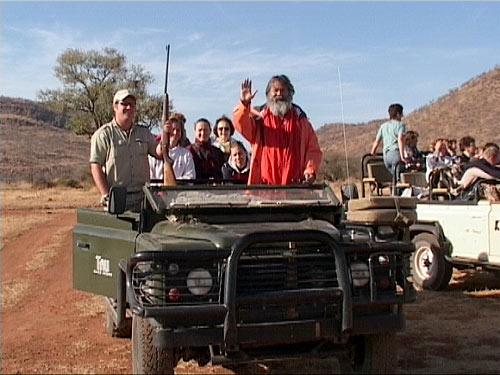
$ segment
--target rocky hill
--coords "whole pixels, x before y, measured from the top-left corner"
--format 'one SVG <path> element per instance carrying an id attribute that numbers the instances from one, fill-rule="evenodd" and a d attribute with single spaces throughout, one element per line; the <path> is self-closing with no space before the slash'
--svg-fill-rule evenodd
<path id="1" fill-rule="evenodd" d="M 500 66 L 476 77 L 463 84 L 459 88 L 451 89 L 448 93 L 424 106 L 410 113 L 405 113 L 404 121 L 409 129 L 419 132 L 419 148 L 427 150 L 431 142 L 438 137 L 458 139 L 466 135 L 470 135 L 474 137 L 478 146 L 490 141 L 500 143 L 500 133 L 497 128 L 500 123 Z M 360 156 L 369 152 L 379 126 L 385 119 L 379 119 L 366 123 L 346 126 L 347 152 L 352 156 Z M 339 152 L 344 153 L 343 129 L 341 124 L 328 124 L 317 130 L 322 150 L 332 153 Z"/>
<path id="2" fill-rule="evenodd" d="M 88 137 L 76 136 L 70 131 L 64 128 L 64 121 L 41 103 L 23 99 L 2 97 L 0 99 L 0 177 L 2 182 L 26 181 L 36 183 L 52 180 L 56 178 L 80 179 L 89 173 L 88 158 L 90 145 Z"/>

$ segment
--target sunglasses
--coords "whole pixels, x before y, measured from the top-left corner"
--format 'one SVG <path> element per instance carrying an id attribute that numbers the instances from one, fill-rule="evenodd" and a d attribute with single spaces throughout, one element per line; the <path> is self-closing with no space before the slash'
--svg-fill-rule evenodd
<path id="1" fill-rule="evenodd" d="M 129 107 L 134 108 L 136 107 L 136 103 L 133 102 L 129 102 L 119 101 L 120 104 L 125 107 Z"/>
<path id="2" fill-rule="evenodd" d="M 230 128 L 228 127 L 218 127 L 218 130 L 221 131 L 230 131 Z"/>

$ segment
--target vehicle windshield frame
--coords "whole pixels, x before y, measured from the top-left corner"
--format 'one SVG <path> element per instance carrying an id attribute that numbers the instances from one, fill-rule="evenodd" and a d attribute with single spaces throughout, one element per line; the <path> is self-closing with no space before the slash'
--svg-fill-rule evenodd
<path id="1" fill-rule="evenodd" d="M 155 212 L 163 215 L 166 211 L 185 210 L 194 210 L 207 208 L 224 209 L 238 207 L 242 208 L 277 207 L 339 207 L 341 203 L 327 184 L 300 185 L 289 185 L 285 186 L 273 185 L 189 185 L 167 186 L 145 184 L 144 189 L 146 198 Z"/>

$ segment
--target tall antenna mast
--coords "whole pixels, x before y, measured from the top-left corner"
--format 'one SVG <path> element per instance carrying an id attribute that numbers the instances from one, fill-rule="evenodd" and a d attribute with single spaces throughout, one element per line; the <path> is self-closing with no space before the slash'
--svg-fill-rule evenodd
<path id="1" fill-rule="evenodd" d="M 343 95 L 341 79 L 340 69 L 338 66 L 338 73 L 339 85 L 340 95 L 341 111 L 341 115 L 343 131 L 344 145 L 345 155 L 346 169 L 347 179 L 347 183 L 350 184 L 349 165 L 348 161 L 347 148 L 346 136 L 345 127 L 344 115 L 343 100 Z"/>

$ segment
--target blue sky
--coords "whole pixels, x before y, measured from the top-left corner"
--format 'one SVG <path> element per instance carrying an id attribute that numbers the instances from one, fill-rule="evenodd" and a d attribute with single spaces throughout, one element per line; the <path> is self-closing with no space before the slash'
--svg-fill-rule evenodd
<path id="1" fill-rule="evenodd" d="M 165 61 L 165 44 L 171 44 L 169 93 L 176 110 L 186 114 L 188 135 L 192 134 L 192 123 L 201 116 L 213 121 L 222 114 L 230 115 L 238 99 L 241 81 L 249 76 L 259 91 L 254 102 L 261 105 L 265 100 L 265 85 L 273 74 L 287 74 L 297 90 L 294 101 L 305 110 L 316 129 L 329 122 L 342 122 L 342 114 L 346 123 L 357 123 L 386 117 L 387 106 L 393 102 L 402 102 L 406 114 L 436 99 L 470 79 L 495 67 L 500 63 L 500 2 L 356 2 L 352 1 L 294 2 L 211 2 L 205 1 L 155 2 L 18 2 L 0 1 L 1 35 L 0 95 L 35 99 L 39 90 L 61 87 L 53 72 L 58 55 L 68 48 L 86 50 L 113 47 L 125 55 L 129 63 L 139 64 L 154 75 L 155 83 L 149 86 L 149 92 L 159 94 L 163 93 Z"/>

